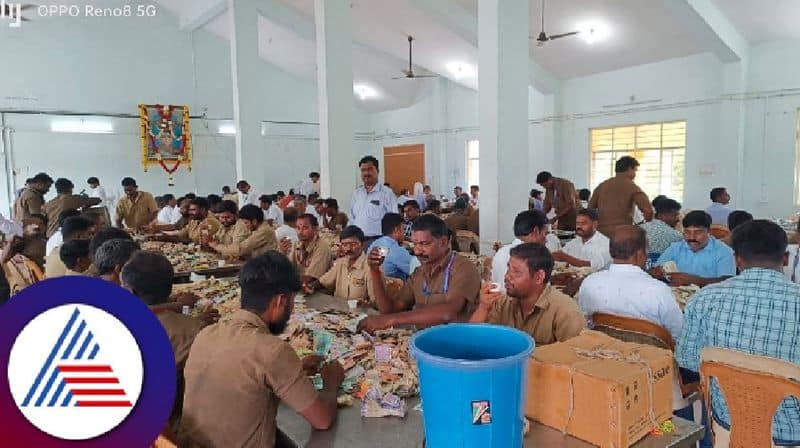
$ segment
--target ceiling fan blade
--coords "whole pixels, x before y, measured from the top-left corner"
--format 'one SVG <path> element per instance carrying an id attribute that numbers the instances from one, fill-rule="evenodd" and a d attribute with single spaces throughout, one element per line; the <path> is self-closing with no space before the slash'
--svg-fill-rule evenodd
<path id="1" fill-rule="evenodd" d="M 549 37 L 550 40 L 571 36 L 579 34 L 579 31 L 573 31 L 573 32 L 551 35 Z"/>
<path id="2" fill-rule="evenodd" d="M 431 74 L 429 75 L 415 75 L 414 78 L 437 78 L 440 76 L 438 75 Z"/>
<path id="3" fill-rule="evenodd" d="M 21 10 L 27 10 L 36 7 L 37 5 L 30 4 L 26 4 L 21 6 Z"/>

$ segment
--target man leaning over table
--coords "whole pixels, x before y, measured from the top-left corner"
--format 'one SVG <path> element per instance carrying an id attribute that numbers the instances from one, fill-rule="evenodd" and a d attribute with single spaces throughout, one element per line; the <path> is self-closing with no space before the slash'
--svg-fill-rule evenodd
<path id="1" fill-rule="evenodd" d="M 423 215 L 416 220 L 412 229 L 412 240 L 414 244 L 414 251 L 422 265 L 414 272 L 394 299 L 389 297 L 383 282 L 376 281 L 374 285 L 376 303 L 381 314 L 368 317 L 360 322 L 359 328 L 370 332 L 400 325 L 430 326 L 466 319 L 477 304 L 480 281 L 479 273 L 469 260 L 450 249 L 449 233 L 446 225 L 441 219 L 433 215 Z M 382 258 L 376 247 L 369 254 L 370 275 L 375 279 L 380 278 Z"/>
<path id="2" fill-rule="evenodd" d="M 186 227 L 171 234 L 154 237 L 153 240 L 183 243 L 201 243 L 204 237 L 210 237 L 217 233 L 221 225 L 219 221 L 213 215 L 209 213 L 210 205 L 206 198 L 199 197 L 192 200 L 189 209 L 190 220 Z"/>
<path id="3" fill-rule="evenodd" d="M 562 250 L 553 252 L 554 261 L 565 262 L 574 267 L 590 267 L 593 272 L 601 270 L 608 266 L 611 262 L 611 256 L 609 250 L 610 239 L 598 230 L 598 212 L 593 209 L 582 209 L 577 213 L 576 224 L 576 238 L 566 243 Z"/>
<path id="4" fill-rule="evenodd" d="M 229 244 L 221 244 L 210 240 L 208 244 L 213 250 L 225 256 L 240 259 L 246 259 L 260 255 L 268 251 L 277 249 L 277 241 L 274 230 L 264 219 L 263 211 L 258 207 L 251 204 L 247 204 L 240 209 L 238 216 L 239 220 L 248 232 L 247 236 L 240 242 L 235 241 Z"/>

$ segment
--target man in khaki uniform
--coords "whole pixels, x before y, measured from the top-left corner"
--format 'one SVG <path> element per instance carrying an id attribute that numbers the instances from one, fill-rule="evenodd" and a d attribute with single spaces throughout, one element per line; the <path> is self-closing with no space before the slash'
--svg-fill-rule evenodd
<path id="1" fill-rule="evenodd" d="M 241 220 L 237 220 L 238 214 L 238 207 L 232 200 L 224 200 L 212 211 L 221 225 L 218 231 L 213 236 L 210 240 L 219 244 L 228 245 L 236 243 L 240 243 L 246 239 L 250 232 Z"/>
<path id="2" fill-rule="evenodd" d="M 362 230 L 355 226 L 347 226 L 340 235 L 340 243 L 343 251 L 342 255 L 327 272 L 316 281 L 311 283 L 304 291 L 309 295 L 317 289 L 322 288 L 332 291 L 334 296 L 346 299 L 355 299 L 366 303 L 374 301 L 374 281 L 383 281 L 383 278 L 373 279 L 369 272 L 369 267 L 367 261 L 367 256 L 364 252 L 364 243 L 365 237 Z"/>
<path id="3" fill-rule="evenodd" d="M 47 217 L 48 223 L 46 236 L 49 238 L 58 230 L 59 224 L 58 218 L 64 210 L 82 210 L 92 206 L 97 205 L 101 202 L 101 198 L 93 198 L 73 194 L 74 185 L 70 180 L 63 178 L 56 179 L 55 185 L 57 196 L 53 199 L 44 204 L 44 211 Z"/>
<path id="4" fill-rule="evenodd" d="M 318 237 L 319 222 L 313 215 L 304 214 L 298 217 L 296 224 L 296 229 L 299 241 L 293 243 L 285 239 L 279 243 L 280 251 L 288 256 L 289 260 L 294 264 L 305 285 L 319 278 L 328 271 L 331 265 L 332 258 L 330 246 Z"/>
<path id="5" fill-rule="evenodd" d="M 586 326 L 586 320 L 574 300 L 549 285 L 550 276 L 555 262 L 545 246 L 534 243 L 524 243 L 511 249 L 505 281 L 506 295 L 492 291 L 494 285 L 486 283 L 481 290 L 480 304 L 470 318 L 471 323 L 486 323 L 509 326 L 525 332 L 533 337 L 537 345 L 541 345 L 564 341 L 578 335 Z"/>
<path id="6" fill-rule="evenodd" d="M 573 183 L 565 179 L 555 177 L 550 173 L 546 171 L 542 171 L 537 176 L 537 183 L 545 188 L 546 192 L 542 211 L 547 215 L 551 209 L 555 209 L 556 216 L 551 219 L 550 224 L 558 222 L 558 229 L 571 231 L 575 229 L 576 216 L 579 198 Z"/>
<path id="7" fill-rule="evenodd" d="M 222 244 L 211 241 L 208 245 L 214 250 L 227 257 L 235 257 L 241 259 L 246 259 L 260 255 L 268 251 L 277 249 L 277 241 L 275 232 L 269 224 L 264 221 L 264 215 L 262 210 L 258 207 L 251 204 L 246 204 L 239 212 L 239 220 L 245 227 L 249 233 L 243 241 L 239 242 L 233 242 L 230 244 Z"/>
<path id="8" fill-rule="evenodd" d="M 44 214 L 42 209 L 45 203 L 44 196 L 49 190 L 53 182 L 52 178 L 45 173 L 40 173 L 33 177 L 14 204 L 14 208 L 13 219 L 19 222 L 27 219 L 36 214 Z"/>
<path id="9" fill-rule="evenodd" d="M 74 240 L 91 240 L 97 230 L 94 224 L 89 218 L 81 216 L 75 216 L 65 219 L 62 225 L 62 233 L 64 240 L 64 244 Z M 67 274 L 67 266 L 62 260 L 60 252 L 63 244 L 54 248 L 46 258 L 45 265 L 45 275 L 49 278 L 54 278 L 63 276 Z"/>
<path id="10" fill-rule="evenodd" d="M 276 425 L 276 416 L 280 402 L 284 402 L 306 419 L 314 429 L 325 430 L 331 426 L 337 414 L 337 391 L 344 377 L 343 369 L 337 361 L 325 364 L 319 371 L 323 381 L 323 389 L 317 392 L 307 376 L 319 362 L 320 357 L 310 357 L 301 361 L 291 346 L 278 337 L 285 329 L 293 309 L 295 295 L 302 287 L 295 269 L 286 257 L 275 252 L 269 252 L 246 262 L 240 274 L 241 309 L 235 312 L 229 321 L 211 326 L 201 331 L 194 341 L 185 369 L 185 388 L 183 414 L 179 436 L 179 446 L 263 448 L 276 446 L 281 434 Z"/>
<path id="11" fill-rule="evenodd" d="M 325 206 L 324 214 L 322 215 L 323 223 L 323 227 L 333 231 L 339 231 L 347 226 L 349 220 L 346 214 L 339 211 L 339 205 L 337 200 L 332 198 L 324 200 Z"/>
<path id="12" fill-rule="evenodd" d="M 153 197 L 150 193 L 138 191 L 138 187 L 135 180 L 129 177 L 122 179 L 122 184 L 125 194 L 119 201 L 116 210 L 116 227 L 123 227 L 123 221 L 126 228 L 135 229 L 139 229 L 151 223 L 156 219 L 159 209 Z"/>
<path id="13" fill-rule="evenodd" d="M 610 238 L 618 227 L 634 224 L 633 220 L 634 206 L 638 207 L 647 222 L 653 220 L 654 212 L 652 206 L 647 196 L 634 181 L 639 163 L 634 157 L 624 156 L 616 161 L 615 168 L 616 176 L 601 183 L 594 191 L 589 202 L 589 208 L 597 209 L 599 214 L 599 232 Z"/>
<path id="14" fill-rule="evenodd" d="M 399 325 L 429 326 L 466 319 L 477 304 L 480 285 L 480 276 L 474 265 L 467 259 L 451 250 L 447 227 L 441 219 L 434 215 L 421 215 L 415 222 L 412 228 L 412 240 L 414 244 L 414 251 L 421 264 L 414 272 L 394 299 L 390 298 L 382 281 L 377 281 L 382 276 L 380 268 L 383 260 L 376 247 L 369 255 L 370 274 L 373 278 L 375 298 L 381 314 L 377 316 L 371 316 L 361 321 L 360 328 L 370 332 Z"/>
<path id="15" fill-rule="evenodd" d="M 207 199 L 202 197 L 198 197 L 193 199 L 190 205 L 189 210 L 190 222 L 183 228 L 174 232 L 169 232 L 166 236 L 153 238 L 159 240 L 183 243 L 202 243 L 204 237 L 210 238 L 211 235 L 215 235 L 221 226 L 220 222 L 212 215 L 209 212 L 209 204 Z"/>

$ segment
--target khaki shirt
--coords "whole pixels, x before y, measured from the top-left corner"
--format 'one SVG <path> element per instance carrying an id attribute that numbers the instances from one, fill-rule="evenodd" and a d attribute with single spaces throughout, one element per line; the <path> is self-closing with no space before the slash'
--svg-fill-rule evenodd
<path id="1" fill-rule="evenodd" d="M 92 198 L 70 194 L 61 194 L 44 204 L 43 209 L 48 219 L 47 234 L 48 238 L 54 234 L 59 228 L 58 218 L 61 213 L 66 210 L 79 210 L 83 208 L 99 204 L 102 200 L 99 198 Z"/>
<path id="2" fill-rule="evenodd" d="M 20 253 L 37 264 L 40 268 L 44 267 L 46 252 L 46 240 L 36 237 L 26 237 L 22 239 L 24 245 Z"/>
<path id="3" fill-rule="evenodd" d="M 610 238 L 617 227 L 633 224 L 634 204 L 642 211 L 651 209 L 648 197 L 633 181 L 623 175 L 618 175 L 603 182 L 594 190 L 589 203 L 589 208 L 597 209 L 599 216 L 599 231 Z"/>
<path id="4" fill-rule="evenodd" d="M 238 194 L 232 193 L 228 194 L 224 194 L 222 198 L 224 200 L 228 200 L 232 201 L 238 205 L 239 201 L 239 197 Z"/>
<path id="5" fill-rule="evenodd" d="M 318 279 L 329 270 L 331 263 L 331 247 L 317 236 L 314 240 L 307 244 L 307 245 L 301 241 L 294 242 L 288 256 L 289 260 L 294 264 L 300 276 L 309 276 Z"/>
<path id="6" fill-rule="evenodd" d="M 65 276 L 68 269 L 61 259 L 60 252 L 62 245 L 59 245 L 52 250 L 50 254 L 46 257 L 45 266 L 45 274 L 47 278 L 53 278 Z"/>
<path id="7" fill-rule="evenodd" d="M 233 225 L 226 227 L 222 225 L 221 226 L 214 236 L 214 240 L 222 244 L 227 245 L 237 243 L 241 243 L 251 233 L 245 226 L 242 221 L 235 221 L 237 222 Z"/>
<path id="8" fill-rule="evenodd" d="M 578 335 L 586 326 L 585 317 L 573 299 L 549 285 L 541 294 L 531 313 L 526 316 L 523 315 L 517 300 L 504 296 L 494 304 L 488 315 L 486 323 L 509 326 L 524 331 L 533 337 L 537 345 L 543 345 L 566 340 Z"/>
<path id="9" fill-rule="evenodd" d="M 124 222 L 126 227 L 136 229 L 140 227 L 151 223 L 159 209 L 153 197 L 150 193 L 139 191 L 135 201 L 131 201 L 126 195 L 120 199 L 116 208 L 116 219 Z"/>
<path id="10" fill-rule="evenodd" d="M 368 259 L 366 254 L 361 254 L 357 260 L 351 265 L 349 257 L 342 257 L 336 260 L 332 268 L 318 279 L 321 285 L 328 290 L 334 290 L 333 296 L 348 299 L 356 299 L 370 302 L 374 302 L 374 284 L 367 261 Z"/>
<path id="11" fill-rule="evenodd" d="M 25 188 L 17 200 L 14 205 L 14 219 L 21 222 L 22 220 L 30 218 L 34 214 L 43 214 L 44 196 L 41 192 L 32 188 Z"/>
<path id="12" fill-rule="evenodd" d="M 480 276 L 474 265 L 466 258 L 452 251 L 438 263 L 434 265 L 424 264 L 415 270 L 398 294 L 396 299 L 404 303 L 413 302 L 418 307 L 446 302 L 448 293 L 466 299 L 467 303 L 461 314 L 462 318 L 468 316 L 478 303 L 480 284 Z M 445 289 L 445 275 L 450 258 L 453 257 L 449 277 L 449 283 Z"/>
<path id="13" fill-rule="evenodd" d="M 196 243 L 200 243 L 203 235 L 203 230 L 207 230 L 209 235 L 215 235 L 219 230 L 221 226 L 220 222 L 214 216 L 209 214 L 201 221 L 191 219 L 185 227 L 179 230 L 176 236 L 180 238 L 187 238 Z"/>
<path id="14" fill-rule="evenodd" d="M 223 245 L 217 246 L 217 250 L 220 254 L 231 257 L 249 258 L 258 256 L 270 250 L 277 250 L 277 240 L 275 232 L 268 223 L 262 222 L 258 228 L 247 236 L 242 242 L 235 242 L 228 245 Z"/>
<path id="15" fill-rule="evenodd" d="M 330 230 L 337 231 L 337 226 L 341 226 L 341 230 L 348 226 L 347 225 L 349 220 L 345 213 L 340 212 L 335 216 L 330 218 L 327 214 L 323 216 L 323 226 Z"/>
<path id="16" fill-rule="evenodd" d="M 578 207 L 578 196 L 573 183 L 565 179 L 559 178 L 554 178 L 554 187 L 546 190 L 543 209 L 546 214 L 553 207 L 557 215 L 564 213 L 571 209 L 572 210 L 560 218 L 558 224 L 558 228 L 564 230 L 574 230 Z"/>
<path id="17" fill-rule="evenodd" d="M 232 316 L 230 321 L 213 325 L 202 330 L 195 340 L 184 371 L 185 377 L 184 409 L 179 439 L 181 447 L 219 447 L 266 448 L 275 446 L 277 409 L 281 400 L 300 413 L 308 409 L 319 395 L 302 369 L 302 363 L 291 346 L 268 331 L 264 322 L 255 314 L 245 310 L 238 310 Z"/>

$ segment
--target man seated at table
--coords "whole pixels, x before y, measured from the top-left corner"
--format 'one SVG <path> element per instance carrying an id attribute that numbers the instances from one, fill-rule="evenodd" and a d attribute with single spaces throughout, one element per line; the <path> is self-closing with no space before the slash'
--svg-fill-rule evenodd
<path id="1" fill-rule="evenodd" d="M 208 236 L 216 234 L 221 225 L 217 219 L 209 212 L 209 204 L 207 198 L 197 197 L 191 201 L 189 209 L 189 215 L 191 219 L 187 226 L 177 232 L 163 236 L 158 236 L 153 239 L 157 240 L 182 243 L 201 243 L 203 236 Z"/>
<path id="2" fill-rule="evenodd" d="M 323 389 L 317 392 L 308 377 L 309 371 L 319 363 L 319 357 L 310 357 L 301 361 L 291 346 L 278 337 L 285 329 L 292 313 L 295 295 L 301 288 L 301 282 L 295 269 L 286 257 L 272 251 L 246 262 L 239 278 L 241 289 L 241 310 L 236 311 L 229 321 L 211 326 L 201 331 L 194 341 L 185 369 L 185 391 L 180 436 L 182 446 L 235 447 L 266 447 L 287 446 L 276 424 L 276 415 L 281 401 L 303 416 L 317 431 L 331 428 L 337 413 L 337 391 L 344 378 L 344 372 L 339 361 L 326 362 L 319 371 L 323 381 Z"/>
<path id="3" fill-rule="evenodd" d="M 96 228 L 93 222 L 88 218 L 81 216 L 77 216 L 66 219 L 61 226 L 62 235 L 65 243 L 75 240 L 90 240 L 95 234 Z M 54 278 L 66 275 L 68 267 L 63 262 L 60 255 L 60 250 L 63 244 L 54 249 L 46 258 L 45 269 L 45 275 L 49 278 Z"/>
<path id="4" fill-rule="evenodd" d="M 218 231 L 209 240 L 222 245 L 230 245 L 236 243 L 240 243 L 246 239 L 250 233 L 244 222 L 238 219 L 239 210 L 237 205 L 232 201 L 228 200 L 224 200 L 213 209 L 214 215 L 221 225 Z"/>
<path id="5" fill-rule="evenodd" d="M 672 199 L 666 198 L 662 198 L 657 201 L 654 199 L 653 204 L 655 211 L 655 217 L 652 221 L 641 224 L 640 227 L 645 230 L 647 237 L 647 250 L 648 254 L 662 254 L 673 243 L 683 241 L 683 235 L 678 231 L 675 228 L 679 220 L 681 204 Z"/>
<path id="6" fill-rule="evenodd" d="M 383 271 L 386 276 L 403 280 L 408 278 L 410 271 L 410 265 L 413 258 L 406 248 L 400 245 L 404 240 L 404 221 L 401 215 L 394 213 L 386 213 L 382 219 L 381 223 L 383 236 L 372 243 L 366 252 L 369 253 L 376 247 L 381 247 L 389 249 L 389 253 L 385 257 L 382 264 Z"/>
<path id="7" fill-rule="evenodd" d="M 480 284 L 480 277 L 476 268 L 468 259 L 451 250 L 447 226 L 441 219 L 433 215 L 423 215 L 418 218 L 413 227 L 412 239 L 415 253 L 422 264 L 414 272 L 394 299 L 389 297 L 383 282 L 374 281 L 375 297 L 381 315 L 371 316 L 361 321 L 360 327 L 370 332 L 400 325 L 415 325 L 419 327 L 429 326 L 466 319 L 476 306 Z M 383 260 L 376 247 L 369 254 L 370 275 L 376 280 L 381 276 L 380 266 Z"/>
<path id="8" fill-rule="evenodd" d="M 346 214 L 340 211 L 338 201 L 333 198 L 325 199 L 325 208 L 323 218 L 323 226 L 332 231 L 340 231 L 346 227 L 349 220 Z"/>
<path id="9" fill-rule="evenodd" d="M 113 239 L 105 242 L 98 248 L 94 256 L 93 262 L 94 268 L 98 277 L 104 280 L 120 285 L 121 283 L 120 277 L 123 267 L 134 254 L 141 250 L 139 244 L 132 240 L 124 239 Z"/>
<path id="10" fill-rule="evenodd" d="M 677 343 L 676 358 L 679 366 L 694 372 L 699 372 L 701 351 L 706 347 L 717 347 L 731 349 L 751 354 L 781 359 L 796 364 L 800 364 L 800 301 L 800 285 L 790 282 L 782 275 L 784 256 L 787 245 L 787 235 L 777 224 L 764 220 L 755 220 L 743 224 L 734 231 L 732 242 L 737 264 L 742 271 L 738 276 L 701 289 L 686 306 L 684 312 L 686 321 L 683 332 Z M 797 397 L 786 397 L 772 419 L 772 431 L 775 443 L 784 446 L 800 446 L 800 405 Z M 730 414 L 722 390 L 712 381 L 711 393 L 715 446 L 729 447 Z"/>
<path id="11" fill-rule="evenodd" d="M 275 232 L 269 224 L 264 221 L 263 211 L 258 207 L 249 203 L 240 209 L 238 217 L 248 232 L 246 238 L 240 242 L 234 241 L 229 244 L 222 244 L 211 240 L 208 244 L 212 249 L 224 256 L 241 259 L 246 259 L 260 255 L 268 251 L 277 249 L 277 241 Z"/>
<path id="12" fill-rule="evenodd" d="M 669 287 L 663 283 L 653 278 L 644 270 L 647 260 L 646 246 L 647 240 L 645 231 L 637 226 L 620 226 L 615 231 L 610 242 L 610 251 L 614 261 L 607 270 L 594 273 L 584 279 L 578 293 L 578 304 L 588 320 L 596 313 L 605 313 L 650 321 L 665 328 L 675 340 L 679 337 L 683 326 L 683 315 Z"/>
<path id="13" fill-rule="evenodd" d="M 299 273 L 304 285 L 319 278 L 330 269 L 332 259 L 330 245 L 319 238 L 319 222 L 315 217 L 309 214 L 303 214 L 297 218 L 296 229 L 299 241 L 294 242 L 284 239 L 279 244 L 279 251 L 287 256 Z"/>
<path id="14" fill-rule="evenodd" d="M 161 231 L 173 231 L 180 230 L 187 226 L 191 219 L 189 213 L 189 209 L 193 198 L 186 197 L 182 197 L 177 200 L 178 204 L 178 211 L 180 215 L 180 219 L 173 224 L 159 224 L 156 222 L 152 223 L 146 228 L 149 232 L 153 233 Z"/>
<path id="15" fill-rule="evenodd" d="M 342 232 L 340 236 L 341 255 L 329 270 L 317 280 L 312 282 L 304 288 L 306 294 L 311 294 L 316 290 L 322 288 L 332 292 L 335 297 L 347 299 L 356 299 L 364 303 L 374 302 L 374 281 L 383 281 L 382 277 L 375 280 L 369 273 L 369 267 L 367 263 L 367 256 L 364 252 L 364 242 L 365 238 L 362 230 L 356 226 L 348 226 Z"/>
<path id="16" fill-rule="evenodd" d="M 276 237 L 279 243 L 287 238 L 291 241 L 294 242 L 299 240 L 297 234 L 296 227 L 298 216 L 299 216 L 297 210 L 292 207 L 287 207 L 283 212 L 284 220 L 284 224 L 280 226 L 276 229 Z"/>
<path id="17" fill-rule="evenodd" d="M 583 209 L 577 212 L 576 225 L 576 238 L 566 243 L 562 251 L 553 252 L 554 261 L 565 262 L 574 267 L 591 267 L 592 271 L 598 271 L 605 268 L 611 261 L 611 256 L 609 250 L 609 238 L 598 231 L 598 213 L 593 209 Z"/>
<path id="18" fill-rule="evenodd" d="M 511 249 L 505 280 L 505 293 L 492 291 L 493 285 L 489 283 L 483 285 L 480 292 L 480 303 L 468 321 L 475 323 L 486 323 L 509 326 L 525 332 L 533 337 L 537 345 L 541 345 L 564 341 L 578 335 L 587 326 L 584 317 L 574 300 L 548 284 L 554 264 L 554 259 L 545 246 L 535 243 L 524 243 Z"/>
<path id="19" fill-rule="evenodd" d="M 403 214 L 404 220 L 403 225 L 404 235 L 404 239 L 410 241 L 412 232 L 412 227 L 414 222 L 420 214 L 420 207 L 417 201 L 412 199 L 405 202 L 403 206 Z"/>
<path id="20" fill-rule="evenodd" d="M 737 273 L 732 249 L 709 234 L 712 219 L 705 211 L 690 211 L 683 220 L 684 234 L 684 241 L 673 243 L 659 258 L 651 274 L 657 278 L 668 278 L 671 285 L 680 286 L 694 284 L 702 287 L 713 283 L 717 283 Z M 677 273 L 665 273 L 662 265 L 671 261 L 677 265 Z"/>
<path id="21" fill-rule="evenodd" d="M 284 224 L 283 212 L 277 205 L 271 195 L 261 195 L 259 199 L 261 208 L 264 214 L 264 220 L 271 226 L 277 227 Z"/>
<path id="22" fill-rule="evenodd" d="M 430 214 L 439 215 L 442 213 L 441 208 L 441 201 L 437 200 L 438 199 L 434 199 L 430 201 L 429 200 L 426 210 L 422 213 L 426 214 Z"/>
<path id="23" fill-rule="evenodd" d="M 535 243 L 544 245 L 552 252 L 561 248 L 560 243 L 554 235 L 547 233 L 547 228 L 548 220 L 544 213 L 538 210 L 528 210 L 519 213 L 515 218 L 513 230 L 514 230 L 515 239 L 510 243 L 498 249 L 492 260 L 492 281 L 499 286 L 501 292 L 505 291 L 504 286 L 504 280 L 508 265 L 511 249 L 523 243 Z M 550 239 L 550 237 L 555 238 L 555 243 Z"/>
<path id="24" fill-rule="evenodd" d="M 63 244 L 59 249 L 59 253 L 60 259 L 66 268 L 64 276 L 80 276 L 84 274 L 92 263 L 89 257 L 89 240 L 83 239 L 74 239 Z"/>

